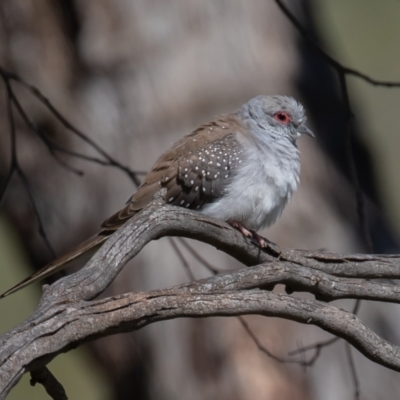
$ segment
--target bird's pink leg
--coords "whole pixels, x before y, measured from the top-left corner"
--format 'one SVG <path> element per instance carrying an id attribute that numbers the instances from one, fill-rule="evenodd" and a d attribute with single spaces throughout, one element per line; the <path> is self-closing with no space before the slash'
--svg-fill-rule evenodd
<path id="1" fill-rule="evenodd" d="M 268 245 L 272 243 L 272 242 L 258 234 L 257 232 L 253 230 L 249 230 L 242 225 L 241 223 L 234 221 L 227 221 L 232 227 L 236 229 L 243 234 L 244 237 L 249 238 L 256 244 L 260 247 L 263 248 L 268 247 Z"/>

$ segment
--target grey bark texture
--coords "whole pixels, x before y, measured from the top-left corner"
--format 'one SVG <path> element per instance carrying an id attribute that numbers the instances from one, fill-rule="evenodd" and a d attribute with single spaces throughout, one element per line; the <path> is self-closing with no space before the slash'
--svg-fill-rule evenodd
<path id="1" fill-rule="evenodd" d="M 227 224 L 207 218 L 200 214 L 172 206 L 164 206 L 160 197 L 148 208 L 141 212 L 110 238 L 82 270 L 45 288 L 42 298 L 34 312 L 27 320 L 0 338 L 0 398 L 4 398 L 23 373 L 44 367 L 56 355 L 98 338 L 113 334 L 137 330 L 149 324 L 164 320 L 187 317 L 233 316 L 252 314 L 284 318 L 305 324 L 312 324 L 345 339 L 371 360 L 396 371 L 400 371 L 400 347 L 385 341 L 368 328 L 353 314 L 323 301 L 270 292 L 262 288 L 272 288 L 279 283 L 287 285 L 293 290 L 307 291 L 325 300 L 355 298 L 400 303 L 400 292 L 395 285 L 368 281 L 361 277 L 400 278 L 399 256 L 342 255 L 282 249 L 274 245 L 262 252 L 254 245 L 248 242 Z M 106 289 L 130 259 L 136 256 L 149 241 L 158 239 L 166 235 L 182 236 L 207 242 L 228 253 L 250 267 L 170 288 L 145 292 L 128 293 L 91 301 Z M 342 263 L 346 265 L 350 273 L 341 268 Z M 373 274 L 376 266 L 377 276 Z"/>

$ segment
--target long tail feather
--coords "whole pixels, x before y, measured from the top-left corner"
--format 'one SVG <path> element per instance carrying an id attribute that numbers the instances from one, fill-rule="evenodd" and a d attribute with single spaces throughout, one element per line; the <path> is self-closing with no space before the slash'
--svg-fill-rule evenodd
<path id="1" fill-rule="evenodd" d="M 62 269 L 66 268 L 68 264 L 84 255 L 89 253 L 91 251 L 95 252 L 106 239 L 110 236 L 99 234 L 90 238 L 63 256 L 51 262 L 30 276 L 0 295 L 0 299 L 1 299 L 35 282 L 43 279 Z"/>

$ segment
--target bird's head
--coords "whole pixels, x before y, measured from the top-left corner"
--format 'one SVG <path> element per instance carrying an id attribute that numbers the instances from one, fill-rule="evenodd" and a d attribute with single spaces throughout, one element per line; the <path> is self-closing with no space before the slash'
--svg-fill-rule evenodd
<path id="1" fill-rule="evenodd" d="M 251 99 L 240 108 L 237 112 L 243 122 L 257 138 L 263 141 L 268 140 L 278 141 L 282 139 L 294 143 L 298 138 L 304 134 L 313 137 L 315 137 L 311 130 L 306 126 L 306 118 L 303 106 L 292 97 L 275 95 L 277 96 L 271 96 L 261 95 Z"/>

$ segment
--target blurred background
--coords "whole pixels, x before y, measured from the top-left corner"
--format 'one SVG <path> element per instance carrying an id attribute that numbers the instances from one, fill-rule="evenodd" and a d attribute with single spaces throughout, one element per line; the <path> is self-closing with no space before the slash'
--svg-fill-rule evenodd
<path id="1" fill-rule="evenodd" d="M 301 38 L 273 1 L 263 0 L 1 0 L 0 5 L 0 66 L 39 88 L 66 118 L 120 161 L 137 171 L 147 171 L 161 152 L 173 142 L 217 114 L 233 111 L 241 104 L 257 94 L 284 94 L 296 96 L 305 106 L 317 140 L 302 139 L 299 144 L 302 155 L 301 187 L 277 224 L 263 234 L 283 246 L 339 252 L 368 252 L 357 216 L 354 188 L 351 183 L 345 143 L 345 113 L 334 71 Z M 314 366 L 306 369 L 296 365 L 280 364 L 261 353 L 235 317 L 198 320 L 178 320 L 159 323 L 133 333 L 112 336 L 57 357 L 49 366 L 64 386 L 70 399 L 124 400 L 133 398 L 146 400 L 187 399 L 351 399 L 355 390 L 342 340 L 323 350 Z M 30 182 L 49 240 L 59 255 L 97 231 L 102 221 L 121 207 L 136 187 L 121 171 L 63 156 L 64 161 L 86 173 L 81 178 L 57 164 L 40 141 L 17 117 L 18 159 Z M 376 253 L 398 253 L 400 226 L 399 132 L 400 120 L 400 90 L 371 86 L 353 76 L 348 78 L 351 105 L 355 116 L 353 123 L 355 161 L 366 201 L 366 216 Z M 378 79 L 400 81 L 400 2 L 393 0 L 296 0 L 285 2 L 323 48 L 342 63 Z M 0 213 L 0 292 L 5 290 L 53 258 L 38 234 L 38 224 L 21 180 L 13 178 Z M 189 280 L 167 238 L 150 244 L 120 275 L 104 295 L 165 287 Z M 290 350 L 331 337 L 317 328 L 285 321 L 252 316 L 245 319 L 260 341 L 276 355 L 285 356 Z M 370 362 L 353 349 L 362 399 L 397 399 L 400 388 L 398 374 Z M 95 156 L 93 149 L 69 133 L 30 93 L 14 83 L 15 92 L 31 118 L 49 138 L 71 149 Z M 385 339 L 400 344 L 399 308 L 393 305 L 363 302 L 358 316 Z M 27 318 L 35 306 L 42 290 L 38 284 L 0 301 L 0 334 Z M 0 82 L 0 183 L 5 182 L 10 160 L 10 145 L 4 85 Z M 238 269 L 238 263 L 204 244 L 190 242 L 194 248 L 216 266 Z M 47 399 L 43 387 L 30 388 L 27 374 L 10 394 L 9 399 Z M 181 245 L 197 279 L 209 274 Z M 351 309 L 354 302 L 341 301 L 338 306 Z"/>

